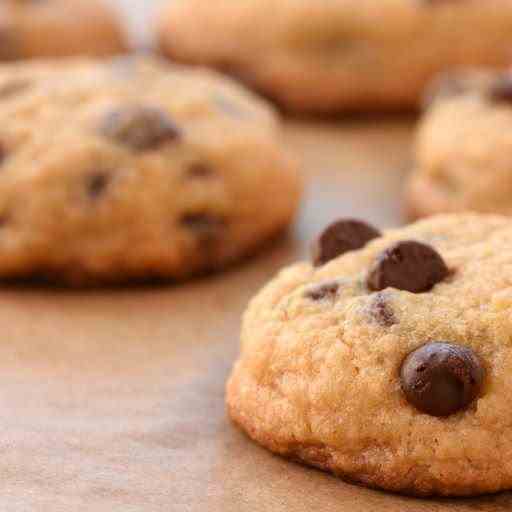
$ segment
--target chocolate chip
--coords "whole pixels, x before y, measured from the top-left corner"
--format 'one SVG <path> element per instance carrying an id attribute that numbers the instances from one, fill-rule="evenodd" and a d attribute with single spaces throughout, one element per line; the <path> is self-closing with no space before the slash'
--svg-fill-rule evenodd
<path id="1" fill-rule="evenodd" d="M 102 121 L 100 126 L 100 130 L 103 135 L 116 142 L 137 151 L 153 150 L 167 143 L 176 141 L 180 137 L 180 133 L 176 125 L 167 113 L 157 108 L 145 106 L 129 106 L 112 111 L 107 114 Z"/>
<path id="2" fill-rule="evenodd" d="M 512 75 L 503 75 L 501 78 L 491 85 L 488 92 L 488 96 L 491 101 L 499 103 L 507 103 L 512 104 Z"/>
<path id="3" fill-rule="evenodd" d="M 217 240 L 226 227 L 226 223 L 225 219 L 214 214 L 206 213 L 186 213 L 180 219 L 180 224 L 185 228 L 196 236 L 200 244 L 204 246 L 208 246 Z"/>
<path id="4" fill-rule="evenodd" d="M 99 197 L 104 191 L 107 187 L 110 181 L 110 176 L 106 173 L 97 173 L 88 177 L 87 188 L 87 193 L 90 198 L 95 199 Z"/>
<path id="5" fill-rule="evenodd" d="M 305 290 L 304 295 L 305 298 L 315 301 L 320 301 L 326 299 L 334 299 L 336 296 L 339 289 L 339 283 L 335 281 L 327 281 L 310 286 Z"/>
<path id="6" fill-rule="evenodd" d="M 377 258 L 367 277 L 367 285 L 370 290 L 377 291 L 390 287 L 415 293 L 427 292 L 435 285 L 445 279 L 449 273 L 448 268 L 439 254 L 431 246 L 415 241 L 402 241 L 396 243 L 381 253 Z"/>
<path id="7" fill-rule="evenodd" d="M 401 378 L 401 385 L 408 401 L 420 411 L 433 416 L 447 416 L 455 413 L 467 407 L 478 395 L 481 389 L 485 373 L 484 369 L 477 355 L 468 347 L 442 342 L 432 342 L 421 347 L 407 356 L 402 365 L 400 374 Z"/>
<path id="8" fill-rule="evenodd" d="M 3 164 L 3 163 L 7 157 L 7 150 L 5 147 L 5 145 L 0 142 L 0 165 Z"/>
<path id="9" fill-rule="evenodd" d="M 313 262 L 315 266 L 320 266 L 347 252 L 359 249 L 365 246 L 370 240 L 380 237 L 381 233 L 376 229 L 364 222 L 352 219 L 342 219 L 328 226 L 319 237 L 315 243 L 312 252 Z"/>
<path id="10" fill-rule="evenodd" d="M 193 164 L 188 167 L 186 173 L 187 177 L 192 178 L 196 178 L 200 179 L 207 178 L 213 175 L 213 171 L 211 167 L 203 163 L 198 162 Z"/>
<path id="11" fill-rule="evenodd" d="M 372 318 L 379 324 L 384 327 L 390 327 L 398 323 L 393 310 L 390 304 L 386 293 L 379 292 L 373 296 L 369 305 L 369 312 Z"/>

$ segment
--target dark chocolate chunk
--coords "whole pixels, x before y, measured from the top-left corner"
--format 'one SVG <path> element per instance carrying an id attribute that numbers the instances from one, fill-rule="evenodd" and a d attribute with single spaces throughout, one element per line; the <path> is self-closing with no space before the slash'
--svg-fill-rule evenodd
<path id="1" fill-rule="evenodd" d="M 403 362 L 400 373 L 402 389 L 408 401 L 419 410 L 430 415 L 439 417 L 451 415 L 466 408 L 480 393 L 485 374 L 481 361 L 470 348 L 458 345 L 442 342 L 433 342 L 425 345 L 411 353 Z"/>
<path id="2" fill-rule="evenodd" d="M 445 279 L 449 273 L 447 266 L 440 255 L 431 246 L 415 241 L 402 241 L 394 244 L 379 255 L 369 273 L 367 280 L 367 287 L 373 291 L 379 291 L 390 287 L 415 293 L 420 293 L 429 291 L 438 283 Z"/>
<path id="3" fill-rule="evenodd" d="M 365 246 L 370 240 L 380 237 L 381 233 L 376 229 L 364 222 L 352 219 L 341 219 L 327 227 L 318 238 L 313 247 L 313 262 L 315 266 L 320 266 L 347 252 L 359 249 Z"/>
<path id="4" fill-rule="evenodd" d="M 180 133 L 176 125 L 167 113 L 157 108 L 145 106 L 128 106 L 109 112 L 102 121 L 100 126 L 100 130 L 103 135 L 116 142 L 126 146 L 136 151 L 143 151 L 156 149 L 167 143 L 176 141 L 180 137 Z"/>
<path id="5" fill-rule="evenodd" d="M 326 299 L 334 299 L 336 296 L 340 286 L 338 282 L 330 280 L 332 281 L 325 281 L 311 286 L 306 289 L 303 295 L 308 299 L 315 301 L 320 301 Z"/>

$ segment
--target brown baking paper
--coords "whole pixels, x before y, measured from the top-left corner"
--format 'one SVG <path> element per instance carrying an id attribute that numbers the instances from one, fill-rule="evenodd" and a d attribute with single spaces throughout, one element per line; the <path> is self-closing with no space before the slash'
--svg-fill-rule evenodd
<path id="1" fill-rule="evenodd" d="M 243 512 L 247 511 L 298 512 L 329 510 L 352 512 L 399 511 L 512 511 L 511 494 L 473 500 L 425 501 L 396 496 L 350 485 L 328 475 L 275 457 L 250 441 L 229 422 L 224 413 L 224 382 L 237 353 L 240 316 L 249 298 L 282 266 L 306 255 L 309 239 L 332 218 L 344 215 L 360 216 L 382 227 L 399 222 L 399 200 L 402 177 L 410 163 L 411 121 L 352 121 L 342 125 L 294 123 L 287 127 L 288 142 L 303 159 L 307 188 L 304 207 L 290 238 L 264 251 L 260 256 L 227 272 L 183 285 L 111 290 L 75 291 L 13 287 L 0 289 L 0 402 L 1 406 L 0 463 L 0 510 L 6 512 L 49 511 L 139 512 L 174 511 Z"/>

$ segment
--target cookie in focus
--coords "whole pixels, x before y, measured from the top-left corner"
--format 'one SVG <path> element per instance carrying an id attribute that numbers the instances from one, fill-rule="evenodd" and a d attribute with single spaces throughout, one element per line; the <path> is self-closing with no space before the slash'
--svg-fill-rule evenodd
<path id="1" fill-rule="evenodd" d="M 364 485 L 414 495 L 467 496 L 512 489 L 510 406 L 512 359 L 510 336 L 512 329 L 512 277 L 507 274 L 512 265 L 512 227 L 507 217 L 466 214 L 434 217 L 403 228 L 382 232 L 360 221 L 343 219 L 329 227 L 318 239 L 310 262 L 300 262 L 285 269 L 252 300 L 244 316 L 241 338 L 241 354 L 227 385 L 227 404 L 230 417 L 253 439 L 275 453 L 303 462 Z"/>

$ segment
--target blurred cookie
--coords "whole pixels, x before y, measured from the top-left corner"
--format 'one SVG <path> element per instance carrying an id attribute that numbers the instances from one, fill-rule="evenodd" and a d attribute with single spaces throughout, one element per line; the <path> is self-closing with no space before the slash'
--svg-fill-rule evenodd
<path id="1" fill-rule="evenodd" d="M 295 212 L 300 188 L 295 166 L 280 144 L 280 126 L 272 109 L 237 85 L 211 72 L 186 69 L 159 60 L 122 58 L 110 61 L 66 60 L 0 66 L 0 278 L 40 275 L 72 283 L 113 282 L 156 277 L 180 279 L 224 266 L 250 253 L 287 226 Z"/>
<path id="2" fill-rule="evenodd" d="M 457 212 L 467 210 L 512 215 L 512 73 L 493 74 L 473 72 L 444 78 L 436 83 L 429 95 L 429 105 L 420 126 L 417 138 L 416 169 L 410 177 L 406 190 L 406 201 L 408 213 L 413 218 L 445 212 Z"/>
<path id="3" fill-rule="evenodd" d="M 56 57 L 78 55 L 104 56 L 121 53 L 127 48 L 120 24 L 113 11 L 100 0 L 2 0 L 0 4 L 0 60 L 12 60 L 41 57 Z"/>
<path id="4" fill-rule="evenodd" d="M 510 408 L 512 357 L 512 274 L 512 225 L 507 217 L 465 214 L 433 217 L 410 226 L 381 233 L 361 222 L 341 220 L 321 234 L 312 263 L 302 262 L 285 269 L 252 300 L 244 317 L 241 338 L 241 355 L 227 384 L 227 405 L 232 419 L 253 439 L 274 452 L 304 462 L 362 484 L 415 495 L 474 495 L 512 488 Z"/>
<path id="5" fill-rule="evenodd" d="M 159 19 L 160 46 L 166 54 L 179 61 L 214 66 L 238 76 L 276 100 L 288 110 L 322 112 L 403 109 L 417 106 L 424 86 L 435 74 L 455 67 L 472 66 L 506 67 L 512 58 L 512 3 L 501 0 L 379 0 L 331 0 L 327 1 L 295 0 L 171 0 Z"/>

